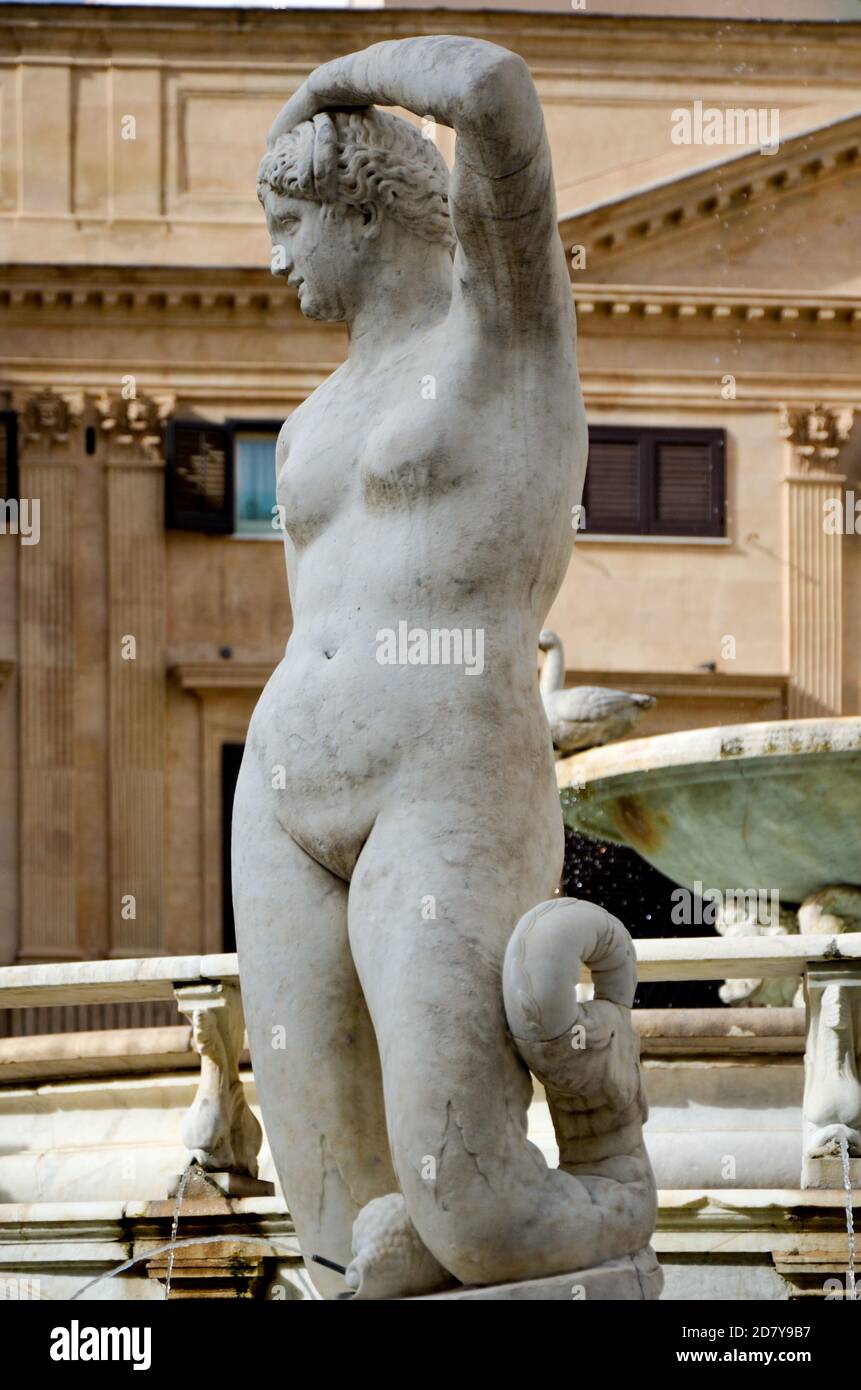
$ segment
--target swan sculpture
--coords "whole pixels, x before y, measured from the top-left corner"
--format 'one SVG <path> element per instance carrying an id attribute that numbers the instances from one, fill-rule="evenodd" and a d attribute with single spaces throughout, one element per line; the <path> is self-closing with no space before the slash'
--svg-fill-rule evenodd
<path id="1" fill-rule="evenodd" d="M 560 757 L 623 738 L 629 735 L 645 711 L 655 704 L 654 697 L 645 694 L 631 693 L 603 687 L 587 686 L 564 688 L 565 672 L 564 652 L 560 636 L 546 628 L 540 634 L 539 649 L 546 654 L 540 677 L 539 686 L 555 749 Z"/>

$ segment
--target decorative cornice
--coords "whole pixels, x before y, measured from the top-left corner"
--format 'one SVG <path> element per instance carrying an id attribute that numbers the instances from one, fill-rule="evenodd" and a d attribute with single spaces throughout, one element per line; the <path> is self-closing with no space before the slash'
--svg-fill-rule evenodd
<path id="1" fill-rule="evenodd" d="M 733 673 L 725 670 L 707 671 L 612 671 L 592 669 L 567 669 L 565 679 L 566 686 L 611 684 L 623 689 L 655 695 L 658 699 L 710 700 L 721 699 L 756 703 L 775 702 L 785 705 L 789 677 L 782 675 Z"/>
<path id="2" fill-rule="evenodd" d="M 164 55 L 162 62 L 206 61 L 284 70 L 290 64 L 313 64 L 381 40 L 450 31 L 454 20 L 451 11 L 423 8 L 279 10 L 178 5 L 174 7 L 67 4 L 54 6 L 18 3 L 0 5 L 0 52 L 75 54 L 83 64 L 108 60 L 130 62 L 139 56 Z M 836 25 L 831 21 L 670 16 L 595 15 L 585 11 L 531 13 L 526 0 L 516 12 L 476 8 L 455 13 L 457 33 L 497 42 L 519 51 L 532 62 L 572 62 L 579 73 L 610 69 L 615 76 L 675 69 L 687 76 L 731 72 L 744 61 L 744 84 L 788 74 L 807 80 L 845 78 L 848 85 L 861 69 L 861 25 L 848 20 L 839 24 L 840 72 L 835 74 Z"/>
<path id="3" fill-rule="evenodd" d="M 94 314 L 123 321 L 142 312 L 161 315 L 166 323 L 174 324 L 184 316 L 198 323 L 201 315 L 216 320 L 241 314 L 259 318 L 262 313 L 276 312 L 301 320 L 296 295 L 266 269 L 250 269 L 194 267 L 162 267 L 144 268 L 65 266 L 53 264 L 24 264 L 5 267 L 0 274 L 0 311 L 48 310 L 68 316 L 70 321 L 91 323 Z"/>
<path id="4" fill-rule="evenodd" d="M 201 696 L 229 691 L 246 691 L 258 693 L 262 690 L 278 662 L 239 662 L 229 659 L 217 661 L 182 662 L 170 667 L 170 673 L 181 689 L 192 691 Z"/>
<path id="5" fill-rule="evenodd" d="M 693 171 L 559 218 L 560 233 L 567 248 L 572 244 L 585 246 L 588 267 L 626 257 L 710 223 L 718 216 L 723 222 L 787 195 L 819 187 L 824 182 L 858 168 L 861 161 L 861 114 L 855 114 L 785 139 L 774 156 L 748 150 L 712 162 Z"/>
<path id="6" fill-rule="evenodd" d="M 226 322 L 295 324 L 296 332 L 309 331 L 294 296 L 266 270 L 239 270 L 232 268 L 168 268 L 130 269 L 42 266 L 12 266 L 0 271 L 0 313 L 49 313 L 53 323 L 82 321 L 91 327 L 97 317 L 107 323 L 145 317 L 160 319 L 166 328 L 190 322 L 200 329 Z M 663 319 L 674 320 L 674 330 L 686 323 L 723 332 L 743 322 L 748 329 L 824 329 L 833 333 L 855 331 L 861 323 L 861 298 L 793 291 L 722 290 L 711 287 L 648 286 L 626 283 L 584 282 L 576 278 L 573 292 L 583 330 L 616 325 L 627 332 L 635 323 L 657 328 Z M 314 332 L 331 334 L 333 361 L 342 360 L 337 341 L 344 335 L 341 326 L 314 324 Z"/>
<path id="7" fill-rule="evenodd" d="M 747 329 L 791 329 L 795 334 L 800 327 L 844 331 L 857 329 L 861 323 L 861 299 L 849 296 L 821 296 L 790 291 L 720 290 L 705 288 L 655 287 L 636 285 L 593 283 L 574 286 L 574 295 L 579 322 L 587 328 L 593 325 L 620 325 L 627 333 L 633 325 L 644 324 L 654 330 L 662 320 L 673 320 L 673 328 L 686 324 L 695 325 L 699 331 L 709 328 L 725 333 L 730 325 L 734 330 L 742 322 Z"/>

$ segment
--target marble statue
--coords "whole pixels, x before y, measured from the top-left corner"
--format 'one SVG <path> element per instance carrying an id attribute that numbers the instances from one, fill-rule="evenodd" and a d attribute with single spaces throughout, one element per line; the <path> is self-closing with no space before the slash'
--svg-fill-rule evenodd
<path id="1" fill-rule="evenodd" d="M 487 42 L 440 36 L 381 43 L 318 68 L 280 111 L 259 170 L 259 191 L 273 242 L 273 268 L 296 287 L 304 315 L 348 325 L 347 361 L 290 416 L 277 443 L 277 479 L 294 624 L 284 658 L 265 688 L 251 722 L 235 799 L 233 877 L 241 979 L 256 1080 L 270 1146 L 311 1274 L 325 1296 L 392 1297 L 562 1275 L 622 1258 L 637 1268 L 641 1298 L 657 1296 L 661 1278 L 648 1245 L 655 1221 L 655 1185 L 640 1135 L 644 1103 L 630 1018 L 634 959 L 625 930 L 595 906 L 552 899 L 562 870 L 563 832 L 550 738 L 535 677 L 535 643 L 568 564 L 586 460 L 586 427 L 576 367 L 573 300 L 557 224 L 551 165 L 540 105 L 524 61 Z M 562 1164 L 552 1170 L 525 1135 L 532 1066 L 545 1081 L 560 1124 Z M 452 177 L 428 133 L 434 121 L 454 128 L 458 143 Z M 574 998 L 581 961 L 592 961 L 599 987 L 587 1006 Z M 423 118 L 422 130 L 377 106 L 403 107 Z M 346 1267 L 346 1277 L 311 1260 L 314 1254 Z"/>
<path id="2" fill-rule="evenodd" d="M 540 677 L 539 684 L 555 750 L 560 758 L 583 750 L 628 737 L 632 733 L 645 711 L 655 706 L 655 698 L 646 694 L 625 692 L 606 687 L 586 686 L 565 687 L 565 662 L 563 645 L 558 634 L 546 628 L 539 636 L 539 649 L 546 654 Z"/>

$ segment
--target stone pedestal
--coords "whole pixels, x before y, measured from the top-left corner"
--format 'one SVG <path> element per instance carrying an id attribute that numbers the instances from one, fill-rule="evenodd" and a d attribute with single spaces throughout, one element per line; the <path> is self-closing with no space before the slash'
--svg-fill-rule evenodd
<path id="1" fill-rule="evenodd" d="M 656 1300 L 660 1297 L 663 1286 L 663 1273 L 652 1248 L 648 1246 L 631 1256 L 605 1262 L 592 1268 L 545 1278 L 483 1287 L 463 1288 L 404 1301 L 558 1301 L 575 1302 Z"/>
<path id="2" fill-rule="evenodd" d="M 844 1180 L 842 1160 L 839 1154 L 820 1157 L 813 1157 L 804 1153 L 802 1160 L 801 1183 L 802 1189 L 815 1188 L 840 1191 L 844 1189 Z M 849 1157 L 849 1179 L 853 1191 L 861 1189 L 861 1157 Z"/>

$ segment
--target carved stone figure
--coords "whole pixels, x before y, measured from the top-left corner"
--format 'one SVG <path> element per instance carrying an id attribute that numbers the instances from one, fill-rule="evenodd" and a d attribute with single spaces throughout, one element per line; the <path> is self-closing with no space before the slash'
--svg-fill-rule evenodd
<path id="1" fill-rule="evenodd" d="M 632 733 L 644 712 L 654 706 L 655 698 L 646 694 L 626 692 L 605 687 L 585 686 L 565 688 L 565 662 L 563 645 L 558 635 L 549 628 L 540 633 L 539 647 L 546 655 L 541 672 L 539 684 L 554 746 L 560 757 L 627 737 Z"/>
<path id="2" fill-rule="evenodd" d="M 522 59 L 486 42 L 443 36 L 384 43 L 317 68 L 276 119 L 258 183 L 273 242 L 273 268 L 295 286 L 305 315 L 348 324 L 349 358 L 286 422 L 277 444 L 277 497 L 283 513 L 294 626 L 284 658 L 266 687 L 251 722 L 235 799 L 233 875 L 240 967 L 255 1073 L 268 1139 L 304 1251 L 347 1266 L 347 1284 L 360 1298 L 424 1293 L 445 1279 L 478 1285 L 537 1279 L 643 1251 L 654 1225 L 654 1183 L 638 1136 L 642 1107 L 636 1050 L 622 1023 L 629 993 L 586 1006 L 585 1051 L 575 1057 L 569 1032 L 581 1015 L 573 993 L 581 958 L 624 929 L 584 930 L 572 905 L 548 904 L 562 870 L 563 834 L 550 737 L 533 671 L 537 636 L 567 568 L 586 461 L 586 428 L 577 374 L 571 289 L 557 227 L 550 156 L 537 94 Z M 566 1110 L 564 1167 L 552 1171 L 526 1136 L 531 1057 Z M 534 987 L 530 932 L 522 979 L 503 1005 L 503 959 L 516 922 L 540 903 L 540 977 Z M 403 107 L 456 129 L 458 149 L 452 178 L 431 139 L 374 104 Z M 340 1274 L 311 1264 L 317 1287 L 333 1297 L 346 1291 Z M 638 1281 L 654 1297 L 659 1277 Z"/>
<path id="3" fill-rule="evenodd" d="M 861 1050 L 861 987 L 853 972 L 841 973 L 835 969 L 830 973 L 826 970 L 811 971 L 808 982 L 808 1037 L 805 1057 L 804 1148 L 806 1157 L 815 1158 L 837 1154 L 843 1142 L 851 1156 L 861 1156 L 861 1081 L 858 1076 Z"/>
<path id="4" fill-rule="evenodd" d="M 201 1075 L 197 1094 L 184 1119 L 182 1129 L 183 1142 L 198 1166 L 206 1171 L 256 1178 L 262 1133 L 260 1125 L 246 1102 L 238 1065 L 244 1031 L 242 1005 L 236 986 L 218 984 L 178 988 L 177 1002 L 192 1024 L 192 1045 L 201 1058 Z"/>

